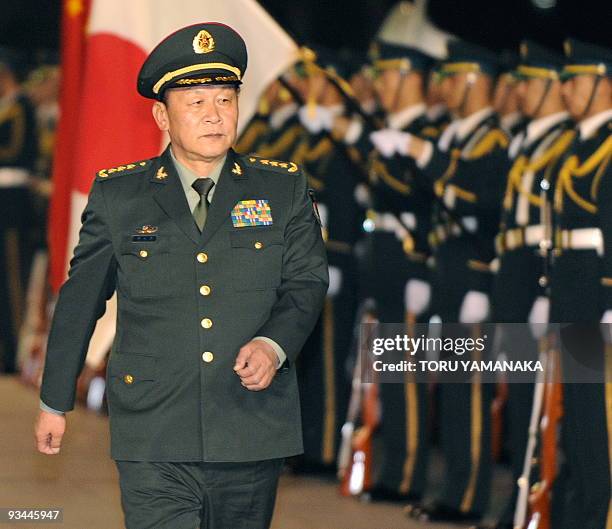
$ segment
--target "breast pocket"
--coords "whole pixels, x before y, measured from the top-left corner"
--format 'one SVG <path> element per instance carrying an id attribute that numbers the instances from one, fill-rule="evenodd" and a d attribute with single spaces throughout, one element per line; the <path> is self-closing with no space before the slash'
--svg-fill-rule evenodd
<path id="1" fill-rule="evenodd" d="M 136 298 L 151 298 L 164 297 L 170 295 L 172 290 L 171 278 L 170 247 L 170 238 L 158 236 L 153 240 L 144 240 L 134 241 L 132 236 L 125 236 L 121 242 L 120 251 L 120 264 L 125 276 L 130 295 Z"/>
<path id="2" fill-rule="evenodd" d="M 107 370 L 109 401 L 112 408 L 114 405 L 124 409 L 138 411 L 157 406 L 159 398 L 159 391 L 155 391 L 157 382 L 157 359 L 152 356 L 136 354 L 125 354 L 112 352 L 110 357 Z"/>
<path id="3" fill-rule="evenodd" d="M 233 284 L 235 291 L 243 291 L 273 289 L 280 287 L 284 239 L 281 231 L 277 229 L 258 229 L 242 228 L 229 233 L 232 250 Z"/>

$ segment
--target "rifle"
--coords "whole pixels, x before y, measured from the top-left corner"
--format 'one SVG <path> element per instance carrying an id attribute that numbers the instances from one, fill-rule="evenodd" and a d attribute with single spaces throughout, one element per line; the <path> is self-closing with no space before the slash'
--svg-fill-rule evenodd
<path id="1" fill-rule="evenodd" d="M 552 335 L 548 337 L 552 343 L 547 350 L 548 358 L 546 364 L 546 377 L 542 418 L 540 422 L 540 480 L 531 487 L 529 498 L 530 510 L 531 511 L 528 529 L 551 529 L 551 501 L 552 489 L 557 472 L 557 429 L 563 414 L 562 403 L 562 392 L 560 356 Z"/>
<path id="2" fill-rule="evenodd" d="M 514 527 L 522 529 L 525 525 L 527 513 L 529 494 L 529 484 L 538 438 L 538 426 L 540 422 L 544 403 L 544 398 L 546 379 L 549 367 L 547 363 L 548 359 L 546 337 L 540 338 L 540 348 L 539 359 L 544 367 L 543 371 L 537 373 L 534 389 L 534 395 L 528 432 L 528 440 L 525 455 L 522 474 L 518 480 L 517 484 L 519 488 L 517 503 L 514 516 Z"/>
<path id="3" fill-rule="evenodd" d="M 342 437 L 338 460 L 338 470 L 337 475 L 340 480 L 339 492 L 344 496 L 357 495 L 372 487 L 372 439 L 380 420 L 378 393 L 378 387 L 376 383 L 363 383 L 361 379 L 362 360 L 367 352 L 367 344 L 371 342 L 372 324 L 377 322 L 365 303 L 357 319 L 357 341 L 359 345 L 359 330 L 360 324 L 365 323 L 367 332 L 357 349 L 353 375 L 352 390 L 347 419 L 341 430 Z M 359 421 L 361 426 L 356 427 Z"/>

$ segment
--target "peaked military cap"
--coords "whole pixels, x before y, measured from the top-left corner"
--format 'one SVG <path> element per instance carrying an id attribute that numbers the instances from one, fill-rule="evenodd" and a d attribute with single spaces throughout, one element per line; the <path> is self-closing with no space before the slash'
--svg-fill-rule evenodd
<path id="1" fill-rule="evenodd" d="M 441 75 L 450 75 L 458 73 L 468 72 L 481 73 L 494 76 L 500 71 L 501 65 L 497 55 L 491 51 L 481 46 L 462 40 L 453 40 L 448 43 L 448 57 L 443 63 L 441 70 Z"/>
<path id="2" fill-rule="evenodd" d="M 158 44 L 148 56 L 139 72 L 137 86 L 139 93 L 145 97 L 155 99 L 162 99 L 164 90 L 174 87 L 183 87 L 214 84 L 241 84 L 247 65 L 247 50 L 244 40 L 235 30 L 221 23 L 207 22 L 185 27 L 171 34 Z"/>
<path id="3" fill-rule="evenodd" d="M 432 66 L 434 59 L 425 53 L 418 49 L 413 47 L 396 43 L 391 43 L 381 40 L 377 40 L 370 46 L 369 56 L 375 70 L 398 69 L 401 71 L 406 72 L 413 70 L 422 71 L 426 71 Z"/>
<path id="4" fill-rule="evenodd" d="M 530 40 L 523 40 L 520 45 L 520 62 L 517 68 L 517 75 L 522 79 L 531 78 L 559 79 L 565 61 L 562 55 L 539 44 Z"/>
<path id="5" fill-rule="evenodd" d="M 586 75 L 612 76 L 612 49 L 606 48 L 574 39 L 567 39 L 564 44 L 564 48 L 566 57 L 566 63 L 563 72 L 564 77 L 570 77 L 576 75 Z"/>

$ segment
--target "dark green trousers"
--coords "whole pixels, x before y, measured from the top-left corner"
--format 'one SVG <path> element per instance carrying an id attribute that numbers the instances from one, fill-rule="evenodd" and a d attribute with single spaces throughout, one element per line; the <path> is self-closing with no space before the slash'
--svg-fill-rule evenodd
<path id="1" fill-rule="evenodd" d="M 284 458 L 251 462 L 177 462 L 115 461 L 118 469 L 122 504 L 126 529 L 268 529 L 272 518 L 278 481 Z"/>

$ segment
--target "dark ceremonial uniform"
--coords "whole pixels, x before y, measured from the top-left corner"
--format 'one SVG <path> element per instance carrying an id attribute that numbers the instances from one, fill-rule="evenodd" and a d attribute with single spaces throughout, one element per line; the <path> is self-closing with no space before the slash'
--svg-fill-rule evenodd
<path id="1" fill-rule="evenodd" d="M 301 139 L 304 137 L 305 131 L 299 120 L 297 112 L 297 104 L 290 103 L 272 112 L 269 119 L 268 130 L 259 140 L 254 152 L 263 157 L 292 160 L 296 148 Z"/>
<path id="2" fill-rule="evenodd" d="M 269 130 L 269 113 L 260 111 L 258 111 L 248 123 L 235 144 L 234 149 L 239 153 L 244 154 L 248 154 L 257 152 L 258 147 L 265 137 Z"/>
<path id="3" fill-rule="evenodd" d="M 37 140 L 35 116 L 32 104 L 26 96 L 20 93 L 15 96 L 0 100 L 0 209 L 1 213 L 0 218 L 0 371 L 11 372 L 15 370 L 16 343 L 25 309 L 25 295 L 32 251 L 29 234 L 32 222 L 32 198 L 28 185 L 37 157 Z M 0 63 L 3 58 L 0 52 Z"/>
<path id="4" fill-rule="evenodd" d="M 499 222 L 498 210 L 503 192 L 503 181 L 500 175 L 507 170 L 506 148 L 508 139 L 497 124 L 497 117 L 490 111 L 482 114 L 464 137 L 454 136 L 446 147 L 444 134 L 422 172 L 433 182 L 435 192 L 470 232 L 465 232 L 443 211 L 439 212 L 441 221 L 435 227 L 437 242 L 434 272 L 434 309 L 444 322 L 457 322 L 462 301 L 466 293 L 471 290 L 489 293 L 491 277 L 488 265 L 494 256 L 494 243 L 495 227 Z M 457 384 L 445 384 L 440 387 L 442 443 L 448 468 L 445 489 L 441 502 L 445 506 L 466 513 L 472 512 L 482 514 L 488 501 L 491 469 L 489 401 L 491 388 L 473 382 L 473 385 Z"/>
<path id="5" fill-rule="evenodd" d="M 568 485 L 574 498 L 568 508 L 574 511 L 573 519 L 582 521 L 585 528 L 605 527 L 610 491 L 610 460 L 609 453 L 612 424 L 610 418 L 612 391 L 609 375 L 612 358 L 609 346 L 605 346 L 599 339 L 599 322 L 604 312 L 612 308 L 612 261 L 608 249 L 612 247 L 612 170 L 609 164 L 612 153 L 612 111 L 606 120 L 588 138 L 578 137 L 572 146 L 569 157 L 561 169 L 555 193 L 555 206 L 558 229 L 556 235 L 556 252 L 552 276 L 551 321 L 558 323 L 578 322 L 580 331 L 590 331 L 588 340 L 572 344 L 570 340 L 564 344 L 574 356 L 583 357 L 589 366 L 608 373 L 607 383 L 576 384 L 568 383 L 563 385 L 564 396 L 563 439 L 569 473 Z M 571 379 L 571 372 L 565 375 Z"/>
<path id="6" fill-rule="evenodd" d="M 409 158 L 396 155 L 387 159 L 372 147 L 367 129 L 354 145 L 367 161 L 369 187 L 372 205 L 364 225 L 367 232 L 366 247 L 367 274 L 364 281 L 371 285 L 371 294 L 376 302 L 379 321 L 383 323 L 405 323 L 407 334 L 413 332 L 410 323 L 427 321 L 428 313 L 410 314 L 405 304 L 405 288 L 409 280 L 419 280 L 430 283 L 430 275 L 427 263 L 430 252 L 428 241 L 431 218 L 431 198 L 429 190 L 419 179 L 414 164 Z M 412 374 L 407 373 L 404 384 L 380 384 L 382 410 L 381 434 L 384 453 L 372 495 L 373 499 L 418 500 L 424 494 L 428 459 L 428 441 L 427 420 L 429 413 L 427 385 L 417 383 Z M 431 63 L 431 58 L 411 47 L 394 46 L 380 41 L 373 49 L 373 65 L 376 71 L 396 67 L 402 72 L 414 69 L 424 74 Z M 424 137 L 432 134 L 432 128 L 426 116 L 426 106 L 421 103 L 387 116 L 387 127 Z"/>
<path id="7" fill-rule="evenodd" d="M 75 385 L 96 320 L 103 313 L 105 302 L 116 289 L 118 309 L 117 330 L 107 369 L 108 402 L 111 433 L 111 456 L 118 466 L 123 508 L 127 529 L 175 529 L 248 527 L 269 528 L 282 458 L 300 453 L 303 447 L 295 361 L 320 312 L 328 285 L 327 257 L 305 175 L 295 163 L 227 152 L 202 229 L 197 225 L 168 147 L 160 157 L 100 171 L 93 184 L 68 279 L 61 289 L 50 333 L 40 400 L 60 412 L 74 408 Z M 162 101 L 165 89 L 196 85 L 239 85 L 247 63 L 246 45 L 236 32 L 224 24 L 208 23 L 185 27 L 163 40 L 150 54 L 137 77 L 139 94 Z M 241 347 L 257 336 L 269 338 L 287 355 L 268 387 L 260 391 L 248 391 L 232 368 Z"/>
<path id="8" fill-rule="evenodd" d="M 301 395 L 304 438 L 304 463 L 301 470 L 322 465 L 335 470 L 336 457 L 340 439 L 340 428 L 346 417 L 351 388 L 351 381 L 346 365 L 352 341 L 358 290 L 356 265 L 353 253 L 354 245 L 360 235 L 361 210 L 355 201 L 354 196 L 356 182 L 355 169 L 342 146 L 335 145 L 326 133 L 313 136 L 305 136 L 298 145 L 293 159 L 307 171 L 309 185 L 316 193 L 319 212 L 323 223 L 323 236 L 327 251 L 329 265 L 341 274 L 339 291 L 327 296 L 321 316 L 304 347 L 308 354 L 303 355 L 299 361 L 298 374 Z"/>
<path id="9" fill-rule="evenodd" d="M 434 191 L 445 206 L 437 205 L 434 244 L 435 267 L 433 271 L 434 311 L 445 322 L 458 323 L 460 307 L 469 290 L 489 294 L 491 283 L 490 263 L 494 256 L 494 239 L 499 221 L 499 212 L 504 186 L 503 176 L 508 168 L 506 149 L 508 140 L 491 108 L 485 108 L 449 125 L 438 141 L 418 162 L 424 176 L 431 182 Z M 487 506 L 491 482 L 490 401 L 493 388 L 474 379 L 471 384 L 442 384 L 439 391 L 442 447 L 446 463 L 445 485 L 442 496 L 432 508 L 422 508 L 415 511 L 421 518 L 433 520 L 461 521 L 480 518 Z M 454 41 L 449 44 L 449 57 L 441 67 L 441 74 L 446 75 L 469 71 L 478 74 L 494 75 L 497 68 L 497 57 L 484 49 L 464 42 Z M 473 326 L 470 331 L 477 332 L 477 326 Z"/>
<path id="10" fill-rule="evenodd" d="M 578 122 L 576 138 L 559 173 L 554 197 L 557 228 L 551 290 L 551 321 L 561 323 L 577 323 L 561 331 L 561 343 L 571 357 L 601 373 L 598 383 L 564 383 L 563 391 L 562 445 L 568 472 L 563 527 L 569 527 L 573 521 L 588 529 L 612 527 L 612 510 L 610 506 L 610 452 L 612 433 L 612 386 L 610 377 L 612 361 L 610 345 L 600 338 L 598 322 L 610 320 L 608 311 L 612 309 L 612 168 L 612 108 Z M 598 77 L 609 78 L 612 70 L 612 54 L 610 50 L 575 41 L 568 41 L 566 48 L 568 59 L 564 72 L 569 75 L 593 75 L 595 83 Z M 572 380 L 568 366 L 563 364 L 565 380 Z M 606 323 L 603 333 L 609 339 L 610 325 Z"/>
<path id="11" fill-rule="evenodd" d="M 536 298 L 548 295 L 549 270 L 547 240 L 551 239 L 551 191 L 561 161 L 574 136 L 573 123 L 565 111 L 532 121 L 510 144 L 509 154 L 512 164 L 507 177 L 500 230 L 497 240 L 499 267 L 495 277 L 492 300 L 492 321 L 498 323 L 526 323 Z M 534 385 L 526 383 L 512 383 L 508 385 L 507 418 L 509 440 L 507 444 L 510 455 L 515 485 L 523 471 L 530 416 Z M 532 42 L 523 42 L 521 46 L 521 60 L 517 73 L 523 78 L 540 78 L 557 82 L 563 63 L 562 57 Z M 503 327 L 502 348 L 512 360 L 534 360 L 538 358 L 538 344 L 526 325 Z M 499 527 L 512 527 L 518 491 L 516 484 L 499 521 Z"/>
<path id="12" fill-rule="evenodd" d="M 364 125 L 358 137 L 353 139 L 353 147 L 368 167 L 368 186 L 371 197 L 371 208 L 363 225 L 366 231 L 365 250 L 365 276 L 361 280 L 366 286 L 362 295 L 372 296 L 376 302 L 378 318 L 381 323 L 406 323 L 406 332 L 412 332 L 408 321 L 426 321 L 426 314 L 414 315 L 408 314 L 404 294 L 407 282 L 412 279 L 429 282 L 429 272 L 426 262 L 429 255 L 428 237 L 431 216 L 430 197 L 416 178 L 414 163 L 408 158 L 397 155 L 386 159 L 373 147 L 369 137 L 371 131 Z M 421 498 L 425 487 L 428 451 L 427 442 L 427 385 L 415 383 L 411 374 L 407 373 L 405 384 L 382 383 L 380 387 L 382 418 L 380 429 L 383 451 L 381 462 L 374 461 L 377 479 L 371 494 L 373 499 L 408 500 Z M 422 72 L 430 65 L 430 58 L 413 48 L 393 45 L 382 42 L 377 44 L 373 57 L 374 69 L 398 68 L 400 73 L 414 69 Z M 387 127 L 421 136 L 428 125 L 425 115 L 426 105 L 419 103 L 387 116 Z"/>

